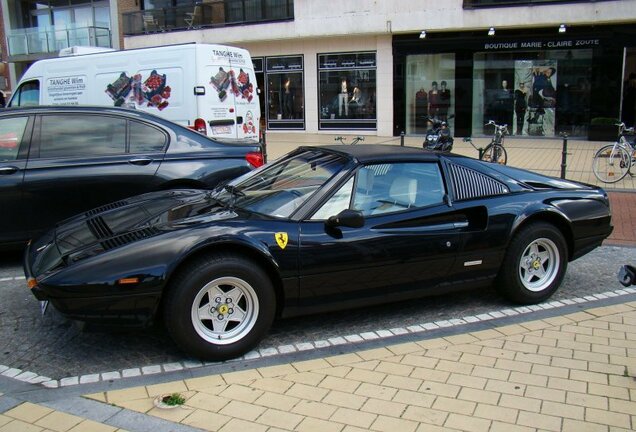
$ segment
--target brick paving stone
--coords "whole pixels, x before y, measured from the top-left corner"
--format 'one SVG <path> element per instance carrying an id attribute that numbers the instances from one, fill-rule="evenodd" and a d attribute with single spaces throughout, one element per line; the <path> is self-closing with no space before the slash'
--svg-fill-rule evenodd
<path id="1" fill-rule="evenodd" d="M 318 402 L 302 400 L 292 408 L 291 412 L 305 416 L 308 416 L 323 419 L 329 419 L 337 409 L 337 407 L 323 403 Z"/>
<path id="2" fill-rule="evenodd" d="M 338 408 L 335 412 L 331 417 L 330 420 L 337 422 L 342 423 L 353 426 L 365 428 L 369 428 L 372 423 L 377 419 L 377 415 L 373 413 L 366 413 L 355 410 L 344 408 Z"/>

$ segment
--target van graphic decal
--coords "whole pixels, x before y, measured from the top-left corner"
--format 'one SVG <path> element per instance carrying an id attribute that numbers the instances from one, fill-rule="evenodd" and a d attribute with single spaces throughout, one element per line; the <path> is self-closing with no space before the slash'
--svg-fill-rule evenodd
<path id="1" fill-rule="evenodd" d="M 227 72 L 221 67 L 219 67 L 219 71 L 211 77 L 210 84 L 214 87 L 217 92 L 221 102 L 225 101 L 227 97 L 229 89 L 236 98 L 241 98 L 246 99 L 249 103 L 253 98 L 254 87 L 249 79 L 249 75 L 241 69 L 240 69 L 237 77 L 235 70 L 231 69 Z"/>
<path id="2" fill-rule="evenodd" d="M 254 116 L 252 112 L 253 111 L 247 111 L 245 117 L 245 121 L 243 125 L 243 130 L 246 135 L 252 134 L 256 134 L 256 125 L 254 122 Z"/>
<path id="3" fill-rule="evenodd" d="M 144 81 L 142 74 L 138 73 L 132 76 L 128 76 L 126 72 L 122 72 L 118 78 L 112 83 L 108 85 L 105 91 L 113 100 L 115 106 L 140 107 L 144 106 L 151 107 L 155 107 L 160 111 L 166 108 L 169 104 L 168 99 L 170 98 L 171 88 L 166 85 L 167 79 L 165 74 L 159 74 L 156 70 L 152 70 L 149 76 Z"/>

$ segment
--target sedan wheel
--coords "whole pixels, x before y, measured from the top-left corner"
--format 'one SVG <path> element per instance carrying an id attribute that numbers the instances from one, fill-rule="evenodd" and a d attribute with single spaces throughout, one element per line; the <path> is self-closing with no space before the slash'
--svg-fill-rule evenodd
<path id="1" fill-rule="evenodd" d="M 274 318 L 276 306 L 276 300 L 272 283 L 266 272 L 255 263 L 231 254 L 215 254 L 196 259 L 180 269 L 170 282 L 164 304 L 165 325 L 175 342 L 186 352 L 196 357 L 207 360 L 223 360 L 239 356 L 249 351 L 260 341 L 268 330 Z"/>
<path id="2" fill-rule="evenodd" d="M 538 303 L 550 297 L 559 287 L 565 274 L 567 266 L 567 244 L 561 232 L 553 225 L 542 222 L 534 222 L 520 229 L 514 236 L 509 245 L 496 282 L 496 286 L 499 292 L 512 301 L 523 304 L 531 304 Z"/>

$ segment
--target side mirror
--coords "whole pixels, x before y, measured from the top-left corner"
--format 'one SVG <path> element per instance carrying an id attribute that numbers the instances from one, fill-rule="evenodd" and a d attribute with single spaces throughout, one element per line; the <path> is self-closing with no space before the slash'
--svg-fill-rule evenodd
<path id="1" fill-rule="evenodd" d="M 341 226 L 352 228 L 360 228 L 364 226 L 364 217 L 360 211 L 355 210 L 345 209 L 338 214 L 334 216 L 329 217 L 325 223 L 329 227 L 335 228 Z"/>

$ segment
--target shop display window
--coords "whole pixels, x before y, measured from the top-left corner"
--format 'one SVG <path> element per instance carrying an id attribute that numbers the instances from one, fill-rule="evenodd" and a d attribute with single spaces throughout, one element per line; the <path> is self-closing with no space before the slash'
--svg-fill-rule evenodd
<path id="1" fill-rule="evenodd" d="M 572 136 L 587 136 L 590 119 L 590 104 L 592 60 L 592 50 L 587 49 L 579 50 L 554 50 L 496 53 L 478 53 L 474 54 L 473 85 L 473 133 L 489 135 L 493 131 L 483 125 L 492 119 L 499 124 L 507 124 L 509 133 L 518 136 L 557 136 L 561 133 L 566 133 Z"/>
<path id="2" fill-rule="evenodd" d="M 267 86 L 266 106 L 268 125 L 269 129 L 304 129 L 304 94 L 303 71 L 303 56 L 288 56 L 286 57 L 266 57 L 266 78 Z"/>
<path id="3" fill-rule="evenodd" d="M 408 55 L 406 62 L 406 133 L 410 135 L 417 134 L 425 134 L 428 127 L 428 117 L 448 121 L 450 127 L 453 131 L 453 123 L 452 119 L 455 109 L 454 97 L 455 93 L 455 54 L 451 53 L 436 54 Z"/>
<path id="4" fill-rule="evenodd" d="M 377 121 L 376 114 L 376 53 L 339 53 L 337 54 L 318 54 L 319 82 L 319 109 L 320 129 L 375 129 Z"/>

